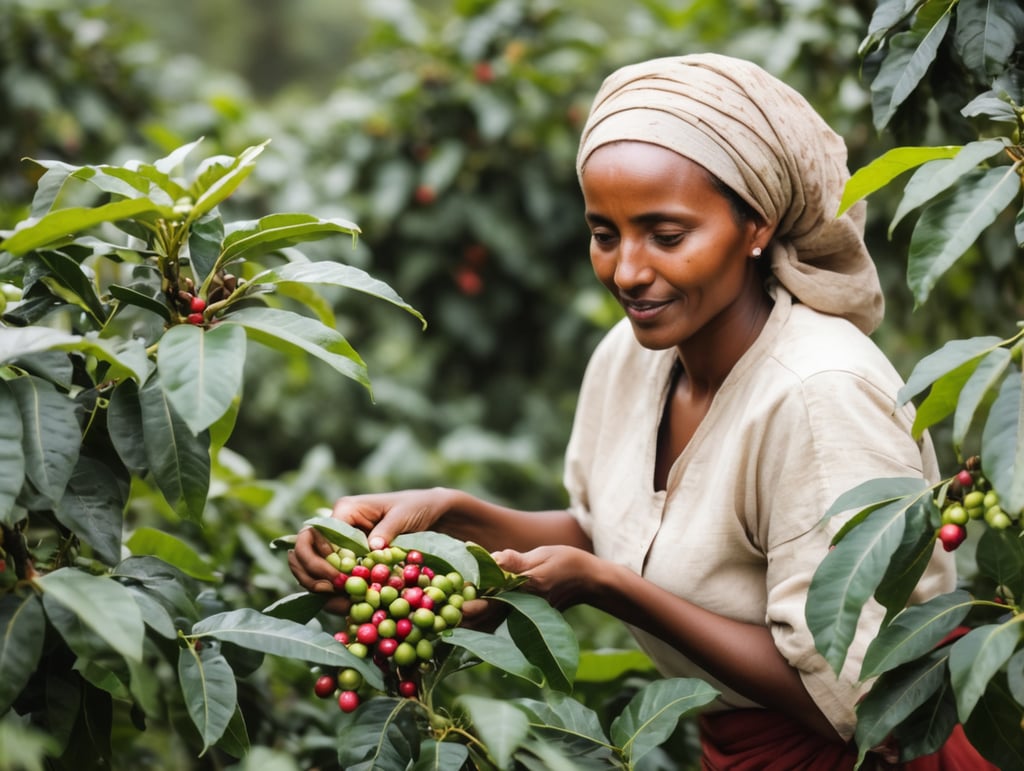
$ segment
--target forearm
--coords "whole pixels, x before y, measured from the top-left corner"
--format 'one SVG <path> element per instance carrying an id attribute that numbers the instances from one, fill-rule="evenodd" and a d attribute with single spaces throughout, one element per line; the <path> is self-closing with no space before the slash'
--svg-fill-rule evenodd
<path id="1" fill-rule="evenodd" d="M 807 692 L 796 669 L 790 666 L 778 650 L 768 628 L 723 617 L 657 587 L 627 568 L 605 563 L 606 569 L 601 572 L 588 603 L 628 623 L 654 635 L 671 645 L 721 682 L 761 705 L 792 716 L 817 732 L 835 739 L 838 735 Z"/>
<path id="2" fill-rule="evenodd" d="M 462 540 L 477 543 L 490 551 L 505 549 L 525 551 L 544 545 L 566 545 L 591 551 L 593 546 L 574 517 L 567 510 L 525 511 L 509 508 L 485 501 L 462 491 L 446 489 L 442 492 L 448 498 L 444 513 L 436 525 L 436 529 Z"/>

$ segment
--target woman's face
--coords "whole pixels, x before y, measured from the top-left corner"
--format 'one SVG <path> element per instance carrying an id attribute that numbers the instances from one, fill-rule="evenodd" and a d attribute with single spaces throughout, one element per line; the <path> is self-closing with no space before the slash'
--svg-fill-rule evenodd
<path id="1" fill-rule="evenodd" d="M 590 255 L 595 274 L 624 307 L 639 342 L 647 348 L 662 349 L 682 345 L 700 335 L 709 335 L 764 309 L 763 286 L 751 256 L 754 247 L 765 248 L 770 232 L 762 222 L 739 222 L 728 199 L 719 192 L 705 168 L 665 148 L 643 142 L 620 142 L 599 147 L 587 160 L 581 176 L 586 218 L 592 234 Z"/>

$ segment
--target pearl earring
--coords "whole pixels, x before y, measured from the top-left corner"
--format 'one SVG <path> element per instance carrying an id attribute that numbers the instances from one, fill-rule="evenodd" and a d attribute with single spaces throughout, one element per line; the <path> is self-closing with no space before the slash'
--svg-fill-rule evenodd
<path id="1" fill-rule="evenodd" d="M 754 247 L 751 253 L 754 259 L 759 259 L 762 255 L 762 247 Z"/>

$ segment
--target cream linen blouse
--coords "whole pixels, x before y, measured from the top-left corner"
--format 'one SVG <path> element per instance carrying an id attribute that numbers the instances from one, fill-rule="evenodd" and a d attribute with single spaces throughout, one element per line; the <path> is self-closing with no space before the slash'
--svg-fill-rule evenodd
<path id="1" fill-rule="evenodd" d="M 763 331 L 727 377 L 695 434 L 670 471 L 666 491 L 653 490 L 656 441 L 676 351 L 649 351 L 638 344 L 626 319 L 614 327 L 594 352 L 584 378 L 566 458 L 565 479 L 572 510 L 601 558 L 625 565 L 661 587 L 723 616 L 769 627 L 779 650 L 800 674 L 809 693 L 840 734 L 851 738 L 855 725 L 854 705 L 865 689 L 856 681 L 865 649 L 882 619 L 882 607 L 870 603 L 839 679 L 816 650 L 804 617 L 805 598 L 813 575 L 843 517 L 834 517 L 822 528 L 821 517 L 840 494 L 871 478 L 920 475 L 935 481 L 939 472 L 929 440 L 916 443 L 909 434 L 914 414 L 909 406 L 894 412 L 895 397 L 903 381 L 877 346 L 846 319 L 820 313 L 793 301 L 786 289 L 774 288 L 775 305 Z M 708 675 L 665 642 L 634 628 L 635 638 L 664 676 L 699 676 L 723 692 L 712 708 L 723 709 L 759 706 Z M 918 601 L 955 587 L 953 557 L 938 548 L 913 600 Z"/>

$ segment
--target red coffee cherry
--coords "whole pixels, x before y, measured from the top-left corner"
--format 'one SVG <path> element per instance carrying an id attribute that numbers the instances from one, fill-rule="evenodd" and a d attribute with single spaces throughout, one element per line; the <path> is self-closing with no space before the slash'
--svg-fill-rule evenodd
<path id="1" fill-rule="evenodd" d="M 942 526 L 939 530 L 939 537 L 944 549 L 948 552 L 955 550 L 965 540 L 967 533 L 965 528 L 960 525 L 950 523 Z"/>
<path id="2" fill-rule="evenodd" d="M 339 694 L 338 701 L 339 707 L 343 712 L 350 713 L 354 711 L 359 705 L 359 695 L 354 691 L 343 691 Z"/>

